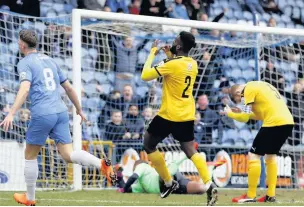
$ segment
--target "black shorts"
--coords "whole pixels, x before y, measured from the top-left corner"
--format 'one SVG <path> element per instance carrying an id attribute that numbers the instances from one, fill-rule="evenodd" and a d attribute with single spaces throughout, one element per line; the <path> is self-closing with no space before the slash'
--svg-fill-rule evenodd
<path id="1" fill-rule="evenodd" d="M 190 180 L 183 176 L 182 173 L 178 172 L 173 176 L 173 179 L 179 183 L 179 188 L 172 193 L 175 194 L 187 194 L 187 186 L 190 181 Z M 163 191 L 164 184 L 163 180 L 160 179 L 160 190 Z"/>
<path id="2" fill-rule="evenodd" d="M 293 127 L 293 125 L 281 125 L 283 126 L 267 127 L 263 127 L 260 129 L 253 142 L 253 144 L 249 152 L 259 155 L 263 156 L 266 154 L 278 154 L 281 148 L 284 144 L 285 142 L 292 133 Z"/>
<path id="3" fill-rule="evenodd" d="M 194 121 L 176 122 L 170 121 L 163 118 L 157 115 L 152 121 L 149 125 L 148 129 L 147 130 L 149 134 L 160 139 L 160 141 L 172 134 L 174 138 L 175 139 L 181 142 L 186 142 L 193 141 L 194 139 Z"/>

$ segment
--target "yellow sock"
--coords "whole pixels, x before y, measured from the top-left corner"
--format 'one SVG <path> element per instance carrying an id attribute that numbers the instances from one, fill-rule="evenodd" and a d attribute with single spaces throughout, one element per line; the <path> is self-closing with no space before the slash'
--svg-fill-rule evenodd
<path id="1" fill-rule="evenodd" d="M 165 159 L 163 157 L 161 153 L 158 150 L 152 153 L 148 154 L 148 158 L 152 163 L 154 167 L 160 176 L 164 181 L 166 183 L 171 181 L 172 179 L 172 178 L 168 169 L 166 165 Z"/>
<path id="2" fill-rule="evenodd" d="M 260 159 L 255 159 L 257 160 L 249 160 L 248 173 L 248 189 L 247 196 L 250 198 L 255 198 L 256 196 L 256 192 L 261 172 L 261 163 Z"/>
<path id="3" fill-rule="evenodd" d="M 207 164 L 203 157 L 199 153 L 195 153 L 191 158 L 192 161 L 196 167 L 198 171 L 200 176 L 205 184 L 209 182 L 210 180 L 211 182 L 211 179 L 208 168 Z"/>
<path id="4" fill-rule="evenodd" d="M 268 186 L 267 195 L 271 197 L 275 196 L 276 187 L 277 179 L 277 175 L 278 171 L 277 167 L 277 163 L 276 159 L 266 159 L 266 164 L 267 178 Z"/>

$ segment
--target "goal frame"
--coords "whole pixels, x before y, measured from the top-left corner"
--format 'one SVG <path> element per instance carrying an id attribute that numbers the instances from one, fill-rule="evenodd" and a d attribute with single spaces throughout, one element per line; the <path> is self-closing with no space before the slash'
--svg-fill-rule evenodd
<path id="1" fill-rule="evenodd" d="M 192 28 L 214 30 L 256 33 L 291 36 L 299 36 L 304 37 L 304 30 L 298 29 L 267 27 L 249 25 L 247 26 L 235 24 L 204 22 L 191 20 L 175 19 L 159 17 L 142 16 L 127 14 L 122 14 L 107 12 L 78 9 L 73 9 L 72 14 L 72 42 L 73 40 L 72 49 L 73 75 L 72 79 L 74 88 L 79 99 L 81 99 L 81 90 L 82 86 L 81 79 L 81 47 L 82 49 L 81 40 L 81 18 L 94 18 L 98 19 L 120 21 L 138 23 L 148 23 L 184 27 L 186 26 Z M 81 150 L 81 127 L 79 127 L 81 117 L 77 116 L 75 108 L 73 110 L 73 144 L 74 150 Z M 82 190 L 82 169 L 80 165 L 74 164 L 73 169 L 73 186 L 74 190 Z"/>

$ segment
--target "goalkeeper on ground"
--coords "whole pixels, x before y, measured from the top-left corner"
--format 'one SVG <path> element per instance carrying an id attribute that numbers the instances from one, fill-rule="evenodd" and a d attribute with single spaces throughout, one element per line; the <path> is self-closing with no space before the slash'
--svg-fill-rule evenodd
<path id="1" fill-rule="evenodd" d="M 294 122 L 293 118 L 284 100 L 281 96 L 277 89 L 270 84 L 262 81 L 252 81 L 242 85 L 235 85 L 230 88 L 231 99 L 237 104 L 243 104 L 243 109 L 241 110 L 237 108 L 232 109 L 228 106 L 225 107 L 225 111 L 221 112 L 220 113 L 240 122 L 246 122 L 251 119 L 264 121 L 262 127 L 259 131 L 254 140 L 248 156 L 248 190 L 246 194 L 232 199 L 233 202 L 275 202 L 275 193 L 278 171 L 276 159 L 276 156 L 287 139 L 292 133 Z M 261 172 L 261 164 L 260 157 L 265 155 L 265 159 L 268 185 L 267 195 L 262 197 L 263 198 L 256 199 L 256 192 Z"/>
<path id="2" fill-rule="evenodd" d="M 120 183 L 119 192 L 126 193 L 144 193 L 157 194 L 161 192 L 161 187 L 164 186 L 163 182 L 160 178 L 156 170 L 145 161 L 141 160 L 135 161 L 133 176 L 129 177 L 126 183 Z M 188 158 L 185 156 L 178 160 L 173 162 L 168 165 L 169 172 L 179 184 L 179 188 L 172 193 L 179 194 L 202 194 L 206 192 L 206 186 L 202 183 L 197 182 L 195 181 L 191 181 L 182 175 L 178 170 L 179 166 L 183 161 Z"/>

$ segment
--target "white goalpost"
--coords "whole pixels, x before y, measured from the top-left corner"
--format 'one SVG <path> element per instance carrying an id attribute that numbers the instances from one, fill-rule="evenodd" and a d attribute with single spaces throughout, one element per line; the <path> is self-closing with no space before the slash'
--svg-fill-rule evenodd
<path id="1" fill-rule="evenodd" d="M 142 67 L 149 53 L 153 40 L 160 39 L 161 45 L 170 44 L 181 30 L 191 31 L 196 36 L 197 46 L 191 50 L 190 54 L 198 63 L 199 73 L 194 86 L 194 94 L 201 119 L 196 124 L 196 140 L 199 144 L 198 150 L 206 159 L 214 181 L 219 187 L 240 188 L 247 187 L 247 153 L 261 124 L 251 121 L 246 125 L 218 115 L 224 104 L 230 104 L 226 88 L 235 83 L 241 84 L 254 80 L 266 81 L 277 87 L 284 98 L 296 121 L 293 136 L 287 141 L 278 157 L 278 188 L 304 188 L 304 148 L 304 103 L 300 89 L 302 83 L 304 92 L 304 29 L 276 28 L 254 26 L 249 20 L 246 25 L 195 21 L 84 10 L 74 9 L 72 14 L 50 18 L 35 18 L 0 10 L 0 45 L 0 120 L 7 113 L 18 90 L 18 75 L 15 68 L 21 57 L 18 53 L 18 32 L 22 29 L 34 29 L 39 35 L 39 51 L 53 57 L 72 83 L 82 104 L 83 109 L 89 120 L 88 124 L 81 126 L 80 119 L 63 92 L 62 97 L 69 108 L 71 131 L 75 150 L 84 149 L 99 157 L 106 155 L 111 158 L 114 165 L 123 167 L 123 175 L 124 179 L 131 175 L 134 162 L 139 159 L 147 160 L 147 156 L 142 147 L 142 136 L 149 122 L 158 110 L 161 103 L 161 92 L 162 80 L 143 82 L 140 77 Z M 100 173 L 98 169 L 65 164 L 58 153 L 53 142 L 49 139 L 39 155 L 39 175 L 37 187 L 43 190 L 48 189 L 74 190 L 89 189 L 103 189 L 112 187 Z M 23 118 L 29 103 L 26 103 L 14 122 L 14 129 L 5 134 L 0 128 L 0 191 L 24 190 L 23 171 L 23 161 L 24 139 L 29 117 Z M 184 155 L 178 143 L 168 136 L 158 147 L 168 163 L 176 161 Z M 191 161 L 185 160 L 178 169 L 190 179 L 199 180 L 198 174 Z M 123 119 L 113 124 L 113 113 L 121 114 Z M 154 60 L 155 65 L 167 56 L 161 52 Z M 261 176 L 260 187 L 266 187 L 265 172 Z M 214 161 L 226 160 L 222 166 L 215 168 Z M 129 110 L 130 107 L 135 107 L 137 111 L 134 116 Z M 131 86 L 129 90 L 124 90 L 126 85 Z M 113 129 L 117 123 L 121 128 Z M 266 22 L 266 18 L 259 21 Z M 14 157 L 12 163 L 10 157 Z"/>

